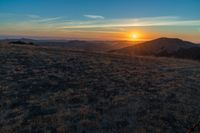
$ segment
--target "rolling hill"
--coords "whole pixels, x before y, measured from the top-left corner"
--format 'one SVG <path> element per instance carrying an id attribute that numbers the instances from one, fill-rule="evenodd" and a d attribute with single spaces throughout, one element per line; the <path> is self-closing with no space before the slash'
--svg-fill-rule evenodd
<path id="1" fill-rule="evenodd" d="M 0 127 L 0 133 L 25 132 L 51 132 L 90 133 L 110 133 L 119 132 L 124 133 L 137 132 L 141 133 L 150 132 L 175 133 L 181 133 L 189 131 L 194 125 L 198 124 L 200 112 L 200 96 L 200 63 L 192 60 L 184 60 L 180 59 L 131 56 L 117 55 L 87 52 L 75 51 L 59 48 L 50 48 L 31 45 L 0 45 Z"/>
<path id="2" fill-rule="evenodd" d="M 196 59 L 200 59 L 200 45 L 190 42 L 175 38 L 160 38 L 142 43 L 132 46 L 127 47 L 120 49 L 109 51 L 111 52 L 123 54 L 134 55 L 146 55 L 161 56 L 172 57 L 185 58 Z"/>

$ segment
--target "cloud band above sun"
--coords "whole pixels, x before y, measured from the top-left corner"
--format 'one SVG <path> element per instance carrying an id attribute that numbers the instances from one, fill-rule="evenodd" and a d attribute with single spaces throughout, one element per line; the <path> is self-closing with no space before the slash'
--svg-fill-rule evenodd
<path id="1" fill-rule="evenodd" d="M 75 25 L 67 25 L 67 23 L 66 22 L 66 26 L 61 27 L 66 29 L 70 29 L 79 28 L 77 29 L 86 28 L 98 28 L 121 27 L 137 27 L 154 26 L 200 26 L 200 19 L 194 20 L 182 19 L 178 17 L 175 17 L 165 16 L 163 17 L 155 17 L 141 18 L 137 18 L 119 19 L 108 19 L 104 20 L 92 21 L 90 23 L 86 24 L 82 21 L 83 23 L 79 25 L 73 24 Z"/>

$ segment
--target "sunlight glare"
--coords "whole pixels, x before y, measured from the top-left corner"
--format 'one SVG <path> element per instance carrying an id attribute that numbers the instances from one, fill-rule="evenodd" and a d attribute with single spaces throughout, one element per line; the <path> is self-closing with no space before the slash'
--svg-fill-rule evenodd
<path id="1" fill-rule="evenodd" d="M 134 41 L 139 39 L 139 37 L 138 33 L 131 33 L 130 35 L 130 39 Z"/>

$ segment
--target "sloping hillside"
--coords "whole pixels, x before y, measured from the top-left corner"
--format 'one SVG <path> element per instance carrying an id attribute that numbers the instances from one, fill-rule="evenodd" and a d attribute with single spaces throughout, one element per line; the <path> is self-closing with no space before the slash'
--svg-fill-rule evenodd
<path id="1" fill-rule="evenodd" d="M 0 45 L 0 127 L 0 133 L 23 132 L 60 132 L 81 133 L 85 132 L 90 133 L 100 133 L 104 132 L 113 133 L 119 132 L 124 133 L 137 132 L 141 133 L 150 132 L 174 133 L 181 132 L 181 133 L 189 131 L 200 119 L 200 103 L 199 105 L 200 97 L 200 63 L 193 61 L 164 58 L 142 57 L 130 57 L 117 55 L 70 51 L 56 48 L 43 48 L 36 46 Z"/>
<path id="2" fill-rule="evenodd" d="M 178 39 L 170 38 L 160 38 L 154 40 L 142 43 L 132 46 L 126 47 L 121 49 L 110 51 L 112 52 L 124 54 L 139 55 L 150 55 L 161 56 L 172 57 L 189 58 L 200 59 L 200 45 Z"/>

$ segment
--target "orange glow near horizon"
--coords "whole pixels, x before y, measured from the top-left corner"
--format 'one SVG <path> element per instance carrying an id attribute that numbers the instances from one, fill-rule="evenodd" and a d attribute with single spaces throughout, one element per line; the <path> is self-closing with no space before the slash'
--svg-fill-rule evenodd
<path id="1" fill-rule="evenodd" d="M 131 37 L 133 39 L 137 39 L 138 37 L 138 35 L 136 34 L 132 34 Z"/>
<path id="2" fill-rule="evenodd" d="M 128 40 L 134 41 L 138 41 L 142 39 L 141 37 L 141 33 L 135 32 L 131 32 L 133 33 L 129 33 L 128 38 Z"/>

